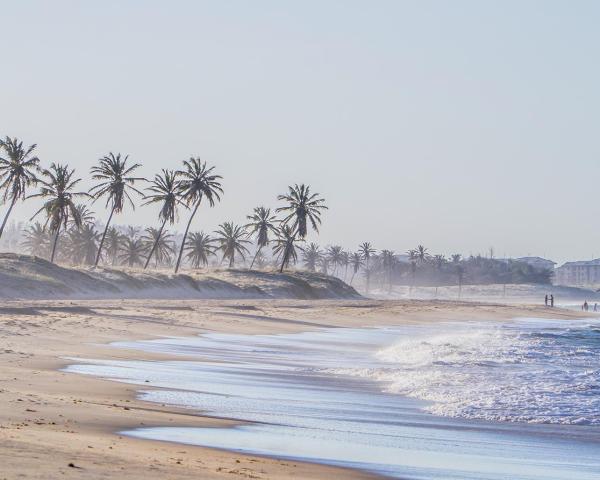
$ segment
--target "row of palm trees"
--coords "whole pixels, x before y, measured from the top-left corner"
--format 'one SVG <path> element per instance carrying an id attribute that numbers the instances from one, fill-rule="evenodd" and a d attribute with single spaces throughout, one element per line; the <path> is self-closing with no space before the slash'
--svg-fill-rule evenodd
<path id="1" fill-rule="evenodd" d="M 45 222 L 31 227 L 27 241 L 32 244 L 35 234 L 47 231 L 52 237 L 49 259 L 54 262 L 61 232 L 65 232 L 72 245 L 85 245 L 84 254 L 76 256 L 88 263 L 94 257 L 93 265 L 97 266 L 105 254 L 114 260 L 125 254 L 127 264 L 137 264 L 142 257 L 145 269 L 155 255 L 165 257 L 171 247 L 165 227 L 176 223 L 180 208 L 191 211 L 179 248 L 174 268 L 178 273 L 184 251 L 193 252 L 195 247 L 204 249 L 191 255 L 190 259 L 193 265 L 205 264 L 211 253 L 219 249 L 232 267 L 235 263 L 236 255 L 243 257 L 248 253 L 248 235 L 256 235 L 257 250 L 253 263 L 274 237 L 274 253 L 280 261 L 281 271 L 297 259 L 296 242 L 304 242 L 311 226 L 316 233 L 321 223 L 321 214 L 327 207 L 323 198 L 317 193 L 311 193 L 309 186 L 303 184 L 288 187 L 288 193 L 276 197 L 285 204 L 276 209 L 274 215 L 267 207 L 257 207 L 249 217 L 250 223 L 242 226 L 227 222 L 220 225 L 214 239 L 200 231 L 188 236 L 192 221 L 203 202 L 213 208 L 223 195 L 222 177 L 198 157 L 185 160 L 180 170 L 164 169 L 150 181 L 135 174 L 142 165 L 129 163 L 129 157 L 111 153 L 101 158 L 91 169 L 92 179 L 97 183 L 87 192 L 79 191 L 78 186 L 81 181 L 67 165 L 53 163 L 47 168 L 41 168 L 39 158 L 33 155 L 36 145 L 25 147 L 19 139 L 6 137 L 0 144 L 0 189 L 3 193 L 3 199 L 9 206 L 0 228 L 0 239 L 15 203 L 32 198 L 43 198 L 43 205 L 34 215 L 32 219 L 43 213 L 46 218 Z M 133 211 L 136 197 L 141 197 L 144 205 L 159 204 L 158 228 L 146 231 L 149 236 L 144 242 L 141 236 L 130 235 L 120 239 L 118 231 L 112 227 L 113 217 L 123 212 L 129 206 Z M 109 213 L 103 232 L 98 238 L 86 206 L 77 201 L 87 199 L 93 202 L 103 200 Z M 36 193 L 28 193 L 33 187 L 40 187 Z M 143 192 L 138 186 L 148 183 Z M 98 245 L 92 256 L 93 246 L 97 241 Z"/>

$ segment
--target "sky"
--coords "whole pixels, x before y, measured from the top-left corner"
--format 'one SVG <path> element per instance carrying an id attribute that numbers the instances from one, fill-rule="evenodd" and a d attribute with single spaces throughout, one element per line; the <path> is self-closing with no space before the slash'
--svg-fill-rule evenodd
<path id="1" fill-rule="evenodd" d="M 89 170 L 105 153 L 119 152 L 144 165 L 140 174 L 151 179 L 161 168 L 178 169 L 184 159 L 198 155 L 223 176 L 224 197 L 214 208 L 202 207 L 191 229 L 212 231 L 223 221 L 242 223 L 255 205 L 280 206 L 276 198 L 293 183 L 306 183 L 325 198 L 329 207 L 319 235 L 311 234 L 310 240 L 355 249 L 361 241 L 401 253 L 422 243 L 433 253 L 486 254 L 492 246 L 497 256 L 541 255 L 560 261 L 600 256 L 599 201 L 595 192 L 600 174 L 600 28 L 600 2 L 591 1 L 431 1 L 309 1 L 63 1 L 0 0 L 3 59 L 0 69 L 0 133 L 38 144 L 37 153 L 43 164 L 68 163 L 83 178 L 82 189 L 91 187 Z M 116 217 L 117 224 L 157 225 L 157 206 L 145 206 Z M 40 204 L 32 199 L 14 210 L 14 219 L 28 219 Z M 109 216 L 100 201 L 92 207 L 101 220 Z M 177 229 L 182 230 L 188 213 L 182 211 Z"/>

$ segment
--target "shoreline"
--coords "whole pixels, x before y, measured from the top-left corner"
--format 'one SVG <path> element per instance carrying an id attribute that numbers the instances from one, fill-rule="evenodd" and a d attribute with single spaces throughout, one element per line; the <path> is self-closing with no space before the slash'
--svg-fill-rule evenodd
<path id="1" fill-rule="evenodd" d="M 376 326 L 410 322 L 506 318 L 531 315 L 552 318 L 581 318 L 590 316 L 574 312 L 541 307 L 443 302 L 350 300 L 317 302 L 281 300 L 237 301 L 97 301 L 10 301 L 0 312 L 1 333 L 5 347 L 1 371 L 0 396 L 3 406 L 0 410 L 0 460 L 6 467 L 5 477 L 38 478 L 50 472 L 72 475 L 84 468 L 91 478 L 118 474 L 120 478 L 157 478 L 166 474 L 171 478 L 223 478 L 224 472 L 252 478 L 321 478 L 341 475 L 345 478 L 376 478 L 380 476 L 354 470 L 185 445 L 122 437 L 118 432 L 143 426 L 185 426 L 220 427 L 241 424 L 232 420 L 209 417 L 185 408 L 167 407 L 136 399 L 140 386 L 66 373 L 58 370 L 70 363 L 65 357 L 120 359 L 166 360 L 174 357 L 109 347 L 108 342 L 175 336 L 193 336 L 208 332 L 239 333 L 288 333 L 317 329 L 326 326 Z M 29 452 L 33 458 L 25 463 L 19 460 L 19 452 Z"/>

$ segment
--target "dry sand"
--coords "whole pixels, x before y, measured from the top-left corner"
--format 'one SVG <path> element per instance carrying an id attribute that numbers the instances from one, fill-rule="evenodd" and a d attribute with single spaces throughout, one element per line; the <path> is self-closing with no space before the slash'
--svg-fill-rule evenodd
<path id="1" fill-rule="evenodd" d="M 228 426 L 232 421 L 204 417 L 199 413 L 135 400 L 137 387 L 59 371 L 68 362 L 64 357 L 127 359 L 160 359 L 160 356 L 108 347 L 107 342 L 154 338 L 162 336 L 183 336 L 209 332 L 262 333 L 292 332 L 334 326 L 371 326 L 421 321 L 504 319 L 519 316 L 576 318 L 580 313 L 538 307 L 415 301 L 309 301 L 263 300 L 246 301 L 84 300 L 78 301 L 1 301 L 0 307 L 0 479 L 54 479 L 58 478 L 115 479 L 149 479 L 322 478 L 372 478 L 370 474 L 331 467 L 245 455 L 198 447 L 122 437 L 114 432 L 139 426 Z"/>

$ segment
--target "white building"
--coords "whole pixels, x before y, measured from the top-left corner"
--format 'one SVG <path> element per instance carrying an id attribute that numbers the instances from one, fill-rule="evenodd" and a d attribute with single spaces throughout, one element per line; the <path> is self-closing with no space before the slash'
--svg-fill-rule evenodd
<path id="1" fill-rule="evenodd" d="M 600 259 L 593 259 L 595 260 L 567 262 L 555 270 L 555 284 L 573 286 L 591 286 L 600 284 Z"/>

